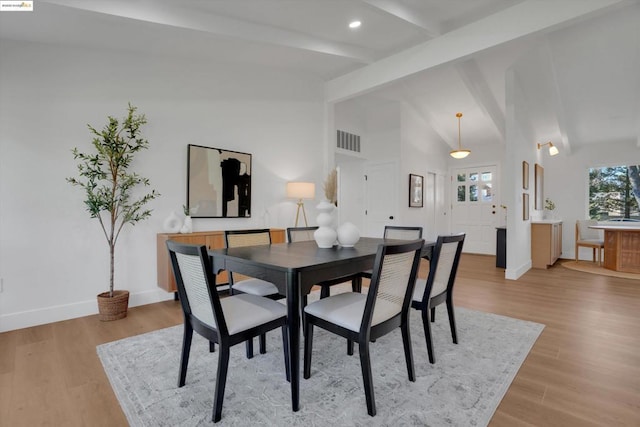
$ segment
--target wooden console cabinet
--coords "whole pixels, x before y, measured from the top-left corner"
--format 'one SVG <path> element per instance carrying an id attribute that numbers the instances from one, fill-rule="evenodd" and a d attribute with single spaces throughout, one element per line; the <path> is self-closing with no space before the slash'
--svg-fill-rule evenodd
<path id="1" fill-rule="evenodd" d="M 554 264 L 559 259 L 562 252 L 562 222 L 558 220 L 552 221 L 531 222 L 531 251 L 532 267 L 535 268 L 545 269 Z"/>
<path id="2" fill-rule="evenodd" d="M 225 247 L 225 242 L 224 231 L 203 231 L 183 234 L 177 233 L 161 233 L 157 234 L 157 278 L 158 286 L 168 292 L 176 292 L 177 289 L 166 244 L 166 240 L 173 240 L 181 243 L 206 245 L 208 249 L 217 249 Z M 281 243 L 286 242 L 285 229 L 270 229 L 272 243 Z M 216 277 L 216 283 L 225 285 L 228 281 L 226 272 L 223 272 Z"/>

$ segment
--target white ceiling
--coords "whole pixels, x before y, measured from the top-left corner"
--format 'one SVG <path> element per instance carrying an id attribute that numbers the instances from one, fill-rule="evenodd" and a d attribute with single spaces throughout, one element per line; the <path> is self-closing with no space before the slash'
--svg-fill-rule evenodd
<path id="1" fill-rule="evenodd" d="M 640 3 L 636 0 L 143 0 L 35 0 L 33 13 L 0 13 L 0 38 L 89 47 L 96 47 L 152 53 L 202 61 L 227 61 L 278 67 L 315 76 L 338 87 L 352 75 L 367 83 L 353 91 L 343 90 L 344 99 L 362 106 L 400 100 L 416 111 L 433 129 L 436 136 L 453 147 L 457 144 L 457 112 L 462 111 L 463 145 L 472 148 L 486 144 L 504 144 L 505 112 L 505 75 L 512 69 L 517 90 L 526 99 L 527 125 L 540 141 L 552 140 L 568 153 L 587 144 L 628 141 L 640 144 Z M 435 51 L 431 65 L 414 65 L 412 59 Z M 351 31 L 346 25 L 355 18 L 363 22 L 361 28 Z M 396 61 L 394 72 L 389 72 L 388 61 Z M 466 50 L 455 40 L 464 36 Z M 404 76 L 399 79 L 397 69 L 405 67 Z M 539 15 L 526 11 L 544 9 Z M 519 30 L 512 29 L 515 20 Z"/>

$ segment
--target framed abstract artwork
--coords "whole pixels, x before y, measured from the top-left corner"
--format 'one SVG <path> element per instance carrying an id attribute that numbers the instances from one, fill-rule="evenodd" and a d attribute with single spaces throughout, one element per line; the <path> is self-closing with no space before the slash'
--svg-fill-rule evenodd
<path id="1" fill-rule="evenodd" d="M 251 216 L 251 187 L 252 159 L 251 154 L 189 144 L 188 149 L 187 180 L 187 207 L 192 218 L 234 218 Z"/>
<path id="2" fill-rule="evenodd" d="M 419 175 L 413 174 L 409 174 L 409 207 L 423 207 L 423 191 L 424 177 Z"/>
<path id="3" fill-rule="evenodd" d="M 522 186 L 524 190 L 529 189 L 529 166 L 528 162 L 524 161 L 522 163 Z"/>

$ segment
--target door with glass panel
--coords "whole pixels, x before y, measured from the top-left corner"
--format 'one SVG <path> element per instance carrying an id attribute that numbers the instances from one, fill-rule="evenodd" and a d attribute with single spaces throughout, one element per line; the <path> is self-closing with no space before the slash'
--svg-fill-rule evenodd
<path id="1" fill-rule="evenodd" d="M 453 169 L 452 181 L 451 228 L 452 233 L 465 232 L 466 235 L 463 252 L 486 254 L 495 254 L 496 246 L 496 228 L 499 224 L 500 212 L 498 189 L 498 178 L 496 174 L 497 169 L 495 165 L 480 167 Z"/>

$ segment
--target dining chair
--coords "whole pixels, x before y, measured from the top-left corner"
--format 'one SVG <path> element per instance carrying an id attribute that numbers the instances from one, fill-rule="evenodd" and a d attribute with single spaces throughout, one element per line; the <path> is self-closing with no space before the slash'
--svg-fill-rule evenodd
<path id="1" fill-rule="evenodd" d="M 212 418 L 213 422 L 220 422 L 231 348 L 232 346 L 279 327 L 282 331 L 286 379 L 290 380 L 287 319 L 286 306 L 271 299 L 249 294 L 241 294 L 220 298 L 215 287 L 215 280 L 210 260 L 205 246 L 182 244 L 170 240 L 166 242 L 169 253 L 184 317 L 184 331 L 178 382 L 178 388 L 185 385 L 191 346 L 194 331 L 209 341 L 211 351 L 215 342 L 219 345 L 218 361 Z"/>
<path id="2" fill-rule="evenodd" d="M 383 238 L 388 239 L 413 240 L 420 239 L 422 238 L 423 228 L 418 226 L 390 226 L 386 225 L 384 231 Z M 371 278 L 372 274 L 372 270 L 369 270 L 361 272 L 360 276 L 366 278 Z"/>
<path id="3" fill-rule="evenodd" d="M 435 321 L 435 307 L 446 302 L 449 321 L 453 342 L 457 345 L 457 337 L 453 301 L 453 289 L 460 258 L 465 237 L 464 233 L 447 236 L 438 236 L 436 243 L 431 256 L 429 273 L 427 279 L 417 279 L 411 304 L 413 308 L 421 311 L 422 318 L 428 354 L 430 363 L 435 363 L 430 323 Z"/>
<path id="4" fill-rule="evenodd" d="M 230 290 L 231 295 L 237 292 L 247 293 L 267 297 L 273 299 L 277 299 L 284 298 L 284 295 L 279 294 L 278 288 L 274 284 L 264 280 L 243 276 L 240 278 L 235 276 L 233 272 L 229 272 Z M 247 246 L 266 245 L 271 245 L 271 239 L 269 229 L 253 229 L 249 230 L 225 230 L 225 240 L 227 248 L 234 248 Z"/>
<path id="5" fill-rule="evenodd" d="M 351 281 L 352 285 L 352 292 L 360 292 L 362 282 L 360 274 L 353 275 L 346 276 L 318 283 L 317 286 L 321 286 L 320 298 L 327 298 L 330 294 L 330 287 L 336 285 Z M 312 226 L 310 227 L 293 227 L 287 228 L 287 237 L 289 242 L 310 241 L 315 239 L 313 233 L 319 228 L 316 226 Z M 304 298 L 303 305 L 306 305 L 306 295 Z"/>
<path id="6" fill-rule="evenodd" d="M 278 289 L 273 283 L 260 279 L 235 274 L 232 272 L 228 272 L 229 284 L 229 294 L 243 293 L 260 296 L 276 300 L 284 298 L 286 296 L 279 293 Z M 266 245 L 271 245 L 271 237 L 269 229 L 251 229 L 247 230 L 225 230 L 225 240 L 227 248 L 234 248 L 247 246 Z M 259 339 L 260 353 L 262 354 L 266 353 L 266 336 L 260 335 Z M 247 346 L 246 350 L 248 359 L 253 357 L 253 341 L 251 339 L 247 341 Z"/>
<path id="7" fill-rule="evenodd" d="M 592 258 L 593 262 L 596 262 L 596 250 L 597 252 L 597 260 L 599 266 L 602 261 L 602 252 L 604 249 L 604 241 L 603 232 L 600 230 L 589 228 L 591 226 L 599 224 L 597 220 L 577 220 L 575 228 L 575 261 L 579 261 L 579 247 L 587 247 L 592 248 Z"/>
<path id="8" fill-rule="evenodd" d="M 421 240 L 413 242 L 400 244 L 383 244 L 378 247 L 374 264 L 373 274 L 368 293 L 347 292 L 321 299 L 306 306 L 304 310 L 305 314 L 303 318 L 305 342 L 304 347 L 304 379 L 310 378 L 313 335 L 313 325 L 318 326 L 328 331 L 358 343 L 368 415 L 375 416 L 376 412 L 372 373 L 370 360 L 369 343 L 399 328 L 401 331 L 409 380 L 415 383 L 415 375 L 408 318 L 408 313 L 420 259 L 420 255 L 424 242 Z"/>

